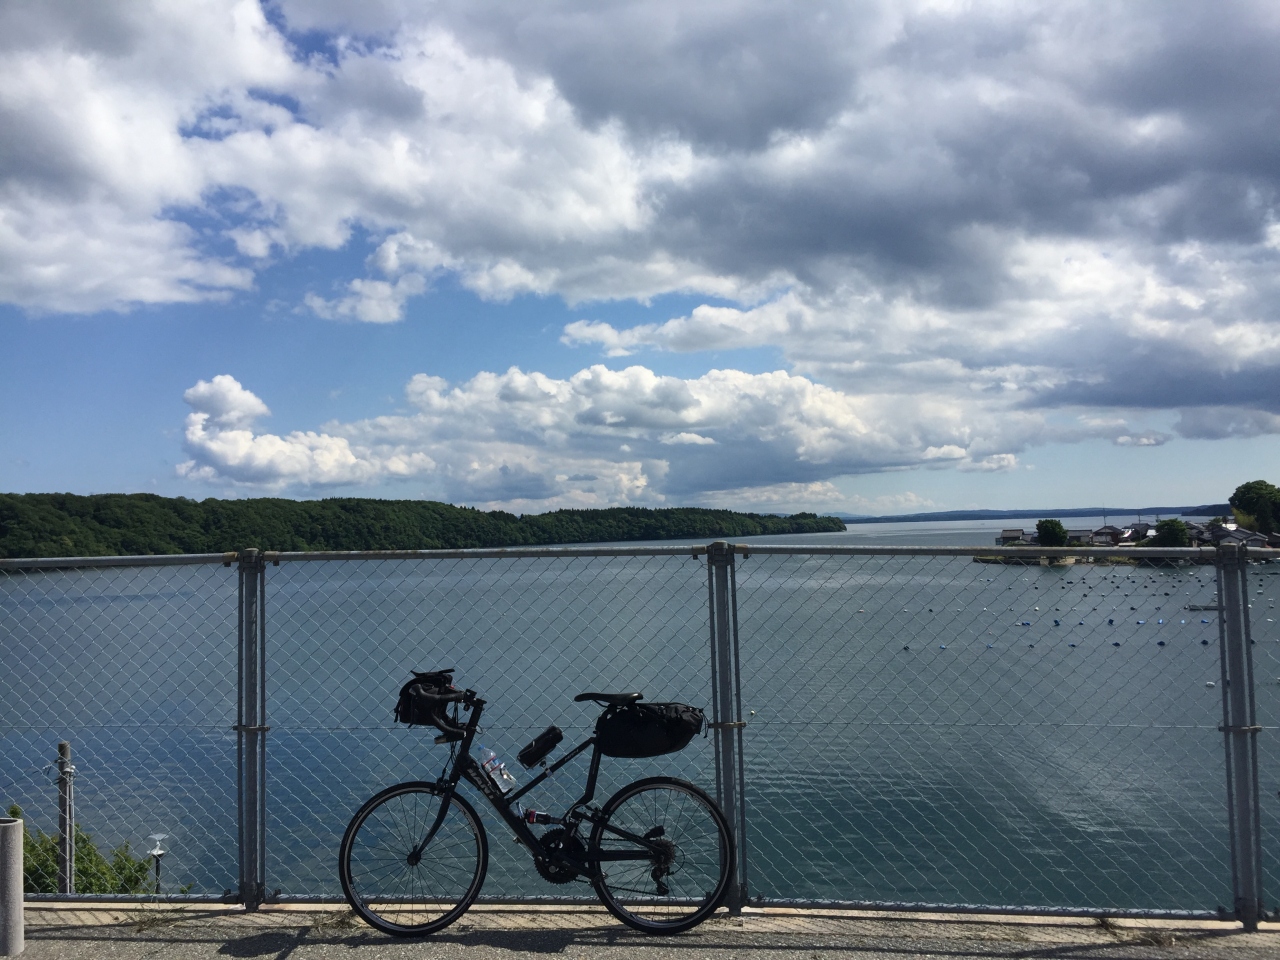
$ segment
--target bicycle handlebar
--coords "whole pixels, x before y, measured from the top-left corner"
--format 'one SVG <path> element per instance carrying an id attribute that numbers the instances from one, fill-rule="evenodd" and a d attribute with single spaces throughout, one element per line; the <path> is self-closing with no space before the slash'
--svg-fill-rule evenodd
<path id="1" fill-rule="evenodd" d="M 455 691 L 437 695 L 423 690 L 418 690 L 414 695 L 416 698 L 434 703 L 441 703 L 462 702 L 466 697 L 466 691 Z"/>

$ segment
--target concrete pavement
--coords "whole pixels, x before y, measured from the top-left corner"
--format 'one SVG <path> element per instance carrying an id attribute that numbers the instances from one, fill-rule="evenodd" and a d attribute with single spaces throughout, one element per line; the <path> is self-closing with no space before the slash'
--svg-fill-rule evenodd
<path id="1" fill-rule="evenodd" d="M 768 957 L 789 960 L 906 960 L 913 957 L 974 958 L 1168 958 L 1240 960 L 1280 960 L 1280 924 L 1264 924 L 1260 933 L 1244 934 L 1238 924 L 1182 921 L 1107 921 L 1049 918 L 1007 918 L 838 911 L 752 910 L 741 917 L 717 916 L 687 934 L 660 939 L 630 931 L 599 908 L 476 907 L 448 930 L 421 940 L 397 940 L 366 927 L 345 910 L 314 907 L 268 907 L 250 915 L 237 908 L 153 905 L 87 909 L 81 905 L 28 904 L 26 960 L 215 960 L 226 957 L 280 960 L 360 960 L 382 958 L 501 960 L 559 957 L 586 960 L 756 960 Z"/>

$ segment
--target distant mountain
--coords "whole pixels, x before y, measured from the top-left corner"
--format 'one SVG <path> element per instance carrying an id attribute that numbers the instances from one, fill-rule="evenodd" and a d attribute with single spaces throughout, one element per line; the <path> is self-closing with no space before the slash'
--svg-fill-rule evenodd
<path id="1" fill-rule="evenodd" d="M 1135 515 L 1188 516 L 1231 516 L 1231 507 L 1227 504 L 1218 504 L 1191 506 L 1129 508 L 1111 507 L 1098 507 L 1059 509 L 988 510 L 946 511 L 887 516 L 861 516 L 851 515 L 838 517 L 847 524 L 895 523 L 904 522 L 931 522 L 973 520 L 1035 519 L 1110 515 L 1121 516 Z"/>

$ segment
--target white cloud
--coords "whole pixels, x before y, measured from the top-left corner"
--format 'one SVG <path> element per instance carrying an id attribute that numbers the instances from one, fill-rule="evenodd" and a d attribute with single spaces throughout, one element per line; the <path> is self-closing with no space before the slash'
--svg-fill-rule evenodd
<path id="1" fill-rule="evenodd" d="M 661 442 L 665 444 L 683 444 L 706 445 L 715 444 L 716 440 L 696 433 L 686 431 L 666 436 L 661 439 Z"/>
<path id="2" fill-rule="evenodd" d="M 1275 133 L 1256 120 L 1273 109 L 1280 22 L 1266 3 L 1194 8 L 1142 0 L 1102 9 L 1089 2 L 981 5 L 882 0 L 791 8 L 749 0 L 704 5 L 567 3 L 517 8 L 487 3 L 283 2 L 268 16 L 254 0 L 55 5 L 14 0 L 0 14 L 0 216 L 0 300 L 35 311 L 81 312 L 229 298 L 250 289 L 266 263 L 369 241 L 368 273 L 304 295 L 303 305 L 322 318 L 391 323 L 443 273 L 491 301 L 532 293 L 579 303 L 686 293 L 710 300 L 680 316 L 627 328 L 584 316 L 564 329 L 563 341 L 609 355 L 777 348 L 788 371 L 752 381 L 718 370 L 676 386 L 710 411 L 727 395 L 751 408 L 784 411 L 758 433 L 670 408 L 588 403 L 574 379 L 502 386 L 559 391 L 614 435 L 608 463 L 627 444 L 635 463 L 598 482 L 599 497 L 656 497 L 655 465 L 677 454 L 661 489 L 712 489 L 694 475 L 699 449 L 757 442 L 795 462 L 760 483 L 824 482 L 815 472 L 925 463 L 976 470 L 1012 469 L 1018 451 L 1049 436 L 1106 436 L 1123 445 L 1162 442 L 1140 411 L 1183 410 L 1178 433 L 1204 437 L 1271 432 L 1280 355 L 1280 172 L 1267 163 Z M 329 434 L 247 446 L 210 420 L 193 435 L 194 469 L 298 483 L 354 482 L 404 469 L 394 452 L 331 447 Z M 434 475 L 532 495 L 555 488 L 538 454 L 492 467 L 439 460 Z M 1079 412 L 1126 421 L 1117 428 L 1047 425 Z M 586 421 L 545 433 L 545 443 L 594 435 Z M 309 53 L 290 42 L 288 30 L 308 30 Z M 480 375 L 465 392 L 477 404 L 488 375 Z M 522 403 L 559 423 L 539 397 Z M 580 388 L 611 390 L 593 373 Z"/>
<path id="3" fill-rule="evenodd" d="M 191 459 L 178 465 L 177 475 L 189 479 L 243 485 L 269 490 L 345 484 L 363 484 L 387 477 L 408 477 L 429 470 L 435 465 L 420 452 L 380 451 L 376 454 L 352 448 L 347 439 L 313 431 L 295 431 L 285 436 L 253 433 L 254 421 L 270 414 L 266 404 L 229 375 L 217 375 L 210 381 L 200 381 L 184 393 L 184 400 L 193 408 L 186 420 L 184 446 Z"/>
<path id="4" fill-rule="evenodd" d="M 351 292 L 348 296 L 332 301 L 326 300 L 313 293 L 307 294 L 303 301 L 316 315 L 326 319 L 351 318 L 370 323 L 390 323 L 402 320 L 406 301 L 411 297 L 422 293 L 426 288 L 425 278 L 419 274 L 409 273 L 401 276 L 393 283 L 381 281 L 357 279 L 350 281 L 348 288 Z"/>
<path id="5" fill-rule="evenodd" d="M 957 466 L 958 470 L 966 472 L 1002 472 L 1016 469 L 1018 464 L 1016 455 L 1006 453 L 989 455 L 976 460 L 968 459 L 962 460 Z"/>
<path id="6" fill-rule="evenodd" d="M 974 433 L 964 414 L 944 402 L 850 395 L 784 372 L 754 374 L 718 369 L 696 378 L 663 377 L 639 365 L 616 371 L 594 365 L 564 380 L 512 367 L 504 373 L 482 373 L 457 386 L 423 373 L 412 378 L 404 390 L 409 412 L 279 435 L 255 433 L 254 422 L 269 413 L 264 403 L 228 375 L 201 382 L 184 395 L 193 410 L 187 420 L 186 447 L 192 459 L 179 469 L 184 477 L 277 489 L 381 483 L 394 477 L 411 478 L 441 499 L 510 509 L 733 501 L 742 505 L 790 502 L 798 509 L 845 502 L 830 483 L 841 476 L 902 467 L 958 464 L 963 469 L 1009 469 L 1016 461 L 1011 452 L 1048 433 L 1049 427 L 1032 416 L 1005 416 Z M 733 490 L 725 489 L 726 464 L 732 464 Z"/>
<path id="7" fill-rule="evenodd" d="M 213 377 L 211 381 L 201 381 L 183 393 L 183 399 L 195 412 L 191 415 L 202 417 L 201 424 L 207 422 L 220 429 L 249 429 L 258 418 L 270 415 L 270 411 L 263 401 L 232 377 L 224 374 Z"/>

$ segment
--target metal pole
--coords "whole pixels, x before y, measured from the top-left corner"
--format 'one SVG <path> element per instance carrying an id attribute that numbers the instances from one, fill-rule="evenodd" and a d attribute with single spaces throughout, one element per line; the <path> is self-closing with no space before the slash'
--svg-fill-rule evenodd
<path id="1" fill-rule="evenodd" d="M 237 733 L 238 739 L 239 896 L 248 911 L 255 911 L 265 899 L 264 861 L 265 857 L 265 735 L 269 728 L 265 724 L 265 682 L 264 629 L 265 562 L 260 551 L 250 548 L 239 554 L 239 629 Z"/>
<path id="2" fill-rule="evenodd" d="M 69 742 L 63 741 L 58 744 L 59 836 L 58 861 L 58 894 L 75 894 L 75 849 L 74 782 L 75 768 L 71 761 L 71 748 Z"/>
<path id="3" fill-rule="evenodd" d="M 730 543 L 718 541 L 708 546 L 708 564 L 713 586 L 711 610 L 712 626 L 713 731 L 716 757 L 718 801 L 728 819 L 737 857 L 737 869 L 724 902 L 732 913 L 739 913 L 746 901 L 744 839 L 740 826 L 744 820 L 740 757 L 741 703 L 736 696 L 738 667 L 732 627 L 736 620 L 730 589 L 730 572 L 734 564 L 734 556 Z"/>
<path id="4" fill-rule="evenodd" d="M 1259 790 L 1257 756 L 1257 726 L 1253 683 L 1252 654 L 1249 641 L 1245 554 L 1236 544 L 1219 546 L 1219 600 L 1222 622 L 1221 630 L 1224 713 L 1223 733 L 1225 742 L 1228 806 L 1236 919 L 1241 921 L 1246 931 L 1255 931 L 1263 914 Z"/>
<path id="5" fill-rule="evenodd" d="M 16 956 L 22 953 L 24 948 L 24 908 L 23 847 L 24 825 L 23 820 L 4 817 L 0 819 L 0 956 Z"/>

